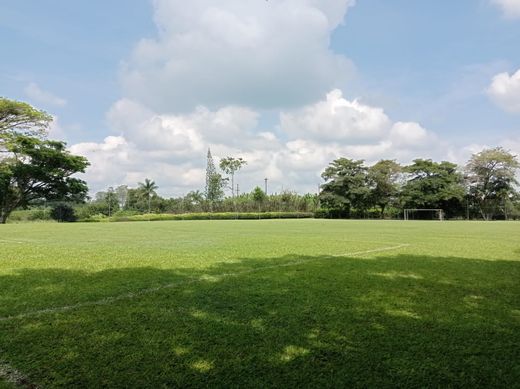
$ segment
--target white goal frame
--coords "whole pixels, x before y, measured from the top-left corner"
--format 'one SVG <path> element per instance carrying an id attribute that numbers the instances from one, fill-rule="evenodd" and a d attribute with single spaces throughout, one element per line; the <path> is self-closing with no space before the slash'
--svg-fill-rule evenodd
<path id="1" fill-rule="evenodd" d="M 445 219 L 445 214 L 443 209 L 404 209 L 404 220 L 409 221 L 407 220 L 413 220 L 413 218 L 411 219 L 410 216 L 417 212 L 435 212 L 436 217 L 433 219 L 437 219 L 440 221 L 444 221 Z"/>

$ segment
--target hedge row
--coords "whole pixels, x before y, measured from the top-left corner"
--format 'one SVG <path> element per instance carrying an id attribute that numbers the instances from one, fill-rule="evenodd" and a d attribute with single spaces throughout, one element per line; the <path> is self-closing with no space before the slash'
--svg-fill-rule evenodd
<path id="1" fill-rule="evenodd" d="M 283 219 L 306 218 L 310 218 L 314 217 L 314 214 L 310 212 L 274 212 L 252 213 L 233 213 L 198 213 L 176 214 L 150 214 L 123 216 L 101 217 L 99 215 L 83 220 L 89 222 L 106 222 L 143 221 L 155 221 L 178 220 L 209 220 L 258 219 Z"/>

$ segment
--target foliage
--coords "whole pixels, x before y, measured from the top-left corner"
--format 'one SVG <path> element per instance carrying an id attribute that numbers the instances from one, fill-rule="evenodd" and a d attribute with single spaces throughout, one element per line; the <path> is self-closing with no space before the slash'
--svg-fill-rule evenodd
<path id="1" fill-rule="evenodd" d="M 18 209 L 12 212 L 9 218 L 9 222 L 28 222 L 43 221 L 47 221 L 51 220 L 50 209 L 42 207 L 35 207 L 37 208 L 22 209 Z"/>
<path id="2" fill-rule="evenodd" d="M 337 209 L 349 216 L 352 208 L 362 212 L 366 210 L 369 206 L 369 200 L 370 190 L 368 186 L 368 170 L 364 165 L 362 160 L 355 160 L 344 158 L 340 158 L 331 162 L 322 174 L 322 178 L 327 182 L 321 186 L 320 199 L 324 208 Z"/>
<path id="3" fill-rule="evenodd" d="M 216 170 L 213 159 L 210 149 L 208 149 L 207 157 L 206 180 L 205 195 L 205 199 L 211 203 L 219 201 L 224 197 L 224 193 L 223 189 L 225 185 L 226 181 Z"/>
<path id="4" fill-rule="evenodd" d="M 52 201 L 56 200 L 71 201 L 81 201 L 86 197 L 87 187 L 85 182 L 72 176 L 79 172 L 84 172 L 89 163 L 84 157 L 72 155 L 67 151 L 63 142 L 38 139 L 33 137 L 19 135 L 12 138 L 6 147 L 11 156 L 0 161 L 0 223 L 5 223 L 9 215 L 15 208 L 28 206 L 31 201 L 42 198 Z"/>
<path id="5" fill-rule="evenodd" d="M 2 361 L 24 373 L 32 387 L 217 387 L 236 388 L 273 387 L 424 388 L 516 388 L 520 379 L 518 368 L 520 269 L 517 223 L 425 223 L 300 220 L 267 220 L 263 221 L 199 221 L 153 223 L 75 224 L 45 223 L 1 226 L 0 295 L 0 346 Z M 380 251 L 406 241 L 411 246 Z"/>
<path id="6" fill-rule="evenodd" d="M 263 203 L 267 197 L 265 193 L 259 186 L 255 187 L 251 193 L 253 200 L 257 203 Z"/>
<path id="7" fill-rule="evenodd" d="M 109 219 L 112 221 L 116 222 L 143 221 L 161 221 L 184 220 L 232 220 L 237 219 L 241 220 L 260 219 L 299 219 L 312 218 L 314 213 L 306 212 L 243 212 L 239 213 L 229 212 L 205 212 L 203 213 L 169 214 L 149 214 L 127 215 L 116 215 Z M 96 221 L 90 219 L 87 221 Z"/>
<path id="8" fill-rule="evenodd" d="M 397 203 L 400 188 L 398 182 L 402 172 L 402 167 L 394 160 L 381 160 L 368 169 L 368 180 L 371 190 L 370 196 L 372 203 L 380 207 L 381 212 L 380 215 L 383 219 L 385 212 L 385 210 L 388 205 Z"/>
<path id="9" fill-rule="evenodd" d="M 119 208 L 124 209 L 127 203 L 128 193 L 128 189 L 129 189 L 127 185 L 121 185 L 115 188 L 115 194 L 118 201 L 119 207 Z"/>
<path id="10" fill-rule="evenodd" d="M 35 109 L 30 105 L 26 103 L 0 97 L 0 153 L 6 147 L 6 143 L 12 138 L 18 135 L 36 136 L 41 137 L 45 135 L 49 125 L 52 120 L 52 116 L 43 111 Z"/>
<path id="11" fill-rule="evenodd" d="M 120 199 L 114 189 L 110 187 L 107 191 L 102 191 L 95 194 L 94 200 L 89 203 L 88 206 L 91 210 L 91 214 L 98 214 L 100 213 L 109 216 L 116 212 L 120 209 Z"/>
<path id="12" fill-rule="evenodd" d="M 457 170 L 457 165 L 446 161 L 438 163 L 431 160 L 417 159 L 413 163 L 404 169 L 408 174 L 407 181 L 403 187 L 401 193 L 401 199 L 404 208 L 425 208 L 444 209 L 450 216 L 462 211 L 462 201 L 464 197 L 464 188 L 462 184 L 462 176 Z"/>
<path id="13" fill-rule="evenodd" d="M 77 220 L 75 213 L 74 208 L 68 204 L 60 203 L 52 207 L 50 215 L 55 220 L 59 222 L 73 222 Z"/>
<path id="14" fill-rule="evenodd" d="M 219 166 L 225 173 L 231 177 L 231 189 L 232 197 L 236 196 L 235 195 L 234 177 L 235 173 L 239 170 L 245 165 L 247 164 L 247 161 L 240 157 L 236 158 L 228 156 L 220 160 Z"/>
<path id="15" fill-rule="evenodd" d="M 468 193 L 471 198 L 478 206 L 482 217 L 486 220 L 491 219 L 501 205 L 504 213 L 507 201 L 514 196 L 515 192 L 514 187 L 518 183 L 515 178 L 516 171 L 520 168 L 520 163 L 516 156 L 498 146 L 497 148 L 485 149 L 478 153 L 472 155 L 466 166 L 466 179 L 468 187 Z"/>
<path id="16" fill-rule="evenodd" d="M 151 211 L 151 200 L 154 195 L 156 195 L 156 191 L 158 187 L 155 182 L 147 178 L 146 178 L 144 182 L 142 182 L 138 183 L 138 190 L 139 188 L 141 194 L 147 199 L 148 207 L 148 213 L 152 212 Z"/>

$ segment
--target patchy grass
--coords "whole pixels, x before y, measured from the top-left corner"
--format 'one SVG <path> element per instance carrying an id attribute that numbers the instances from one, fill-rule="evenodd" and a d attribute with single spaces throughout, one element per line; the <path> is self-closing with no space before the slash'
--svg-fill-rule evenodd
<path id="1" fill-rule="evenodd" d="M 257 221 L 193 221 L 156 223 L 0 225 L 0 359 L 25 375 L 30 383 L 45 387 L 198 387 L 203 386 L 242 387 L 392 387 L 516 387 L 520 379 L 520 224 L 511 223 L 294 220 L 265 220 Z"/>

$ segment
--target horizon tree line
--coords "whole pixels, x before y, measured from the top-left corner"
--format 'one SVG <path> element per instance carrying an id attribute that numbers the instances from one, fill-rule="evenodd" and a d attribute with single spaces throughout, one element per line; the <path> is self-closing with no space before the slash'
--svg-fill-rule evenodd
<path id="1" fill-rule="evenodd" d="M 364 161 L 341 157 L 330 162 L 321 175 L 324 181 L 318 194 L 299 194 L 289 191 L 268 196 L 258 185 L 249 193 L 240 194 L 235 187 L 235 174 L 248 163 L 242 158 L 227 156 L 218 161 L 221 172 L 217 171 L 210 149 L 207 153 L 206 181 L 204 191 L 192 191 L 181 197 L 165 199 L 157 194 L 158 185 L 148 177 L 135 188 L 122 185 L 96 194 L 92 200 L 87 198 L 88 188 L 86 182 L 73 176 L 84 171 L 90 163 L 83 157 L 70 154 L 64 142 L 46 139 L 52 116 L 23 102 L 0 98 L 0 223 L 4 223 L 14 209 L 63 202 L 77 203 L 78 211 L 88 214 L 96 213 L 110 215 L 115 212 L 197 212 L 220 211 L 236 212 L 249 211 L 299 210 L 316 212 L 317 216 L 332 217 L 399 217 L 404 208 L 442 208 L 449 217 L 481 218 L 487 220 L 520 215 L 520 198 L 516 173 L 520 167 L 517 156 L 501 147 L 485 149 L 472 155 L 463 168 L 447 161 L 436 162 L 430 159 L 415 159 L 411 164 L 403 166 L 394 160 L 382 160 L 367 167 Z M 230 190 L 231 196 L 226 196 L 226 190 Z"/>

